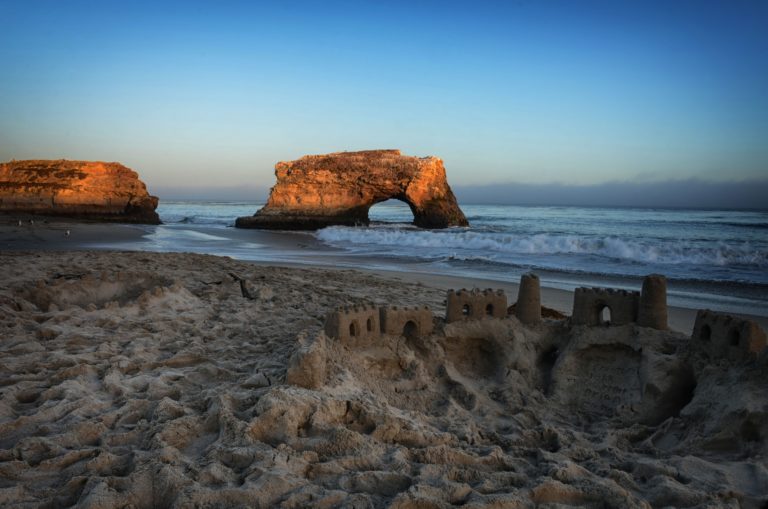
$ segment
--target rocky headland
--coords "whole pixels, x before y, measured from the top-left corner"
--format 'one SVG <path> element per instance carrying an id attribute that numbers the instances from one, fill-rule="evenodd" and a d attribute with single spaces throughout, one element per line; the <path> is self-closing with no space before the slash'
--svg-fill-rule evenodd
<path id="1" fill-rule="evenodd" d="M 267 204 L 253 216 L 237 218 L 236 227 L 293 230 L 311 230 L 333 225 L 357 225 L 369 223 L 368 211 L 374 204 L 391 199 L 398 199 L 408 204 L 413 212 L 415 226 L 427 228 L 441 228 L 469 225 L 447 181 L 442 160 L 433 156 L 422 158 L 402 155 L 399 150 L 373 150 L 305 156 L 295 161 L 277 163 L 275 170 L 277 182 L 271 191 Z"/>
<path id="2" fill-rule="evenodd" d="M 136 172 L 118 163 L 59 160 L 28 160 L 0 163 L 0 213 L 26 213 L 94 220 L 136 223 L 159 224 L 160 220 L 155 210 L 158 204 L 158 198 L 150 195 Z"/>

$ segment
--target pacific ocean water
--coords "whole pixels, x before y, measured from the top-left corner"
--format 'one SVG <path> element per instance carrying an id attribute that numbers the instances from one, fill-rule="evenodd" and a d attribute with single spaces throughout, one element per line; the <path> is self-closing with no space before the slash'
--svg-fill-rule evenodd
<path id="1" fill-rule="evenodd" d="M 239 202 L 161 202 L 158 211 L 165 225 L 151 229 L 141 250 L 190 251 L 231 256 L 240 259 L 440 273 L 515 282 L 523 272 L 536 271 L 546 286 L 569 289 L 579 286 L 606 286 L 637 289 L 642 276 L 653 273 L 665 274 L 670 282 L 670 304 L 768 315 L 768 211 L 681 210 L 490 205 L 461 204 L 471 227 L 427 231 L 410 225 L 413 215 L 407 205 L 394 199 L 372 207 L 370 227 L 330 227 L 311 233 L 277 233 L 266 235 L 260 231 L 232 229 L 235 217 L 253 214 L 263 204 Z"/>

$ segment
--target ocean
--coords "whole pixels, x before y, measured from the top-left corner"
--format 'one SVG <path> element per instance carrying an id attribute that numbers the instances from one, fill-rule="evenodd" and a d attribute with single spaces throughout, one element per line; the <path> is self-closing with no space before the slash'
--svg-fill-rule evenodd
<path id="1" fill-rule="evenodd" d="M 230 256 L 238 259 L 439 273 L 515 282 L 527 271 L 537 272 L 545 286 L 570 290 L 579 286 L 605 286 L 638 290 L 644 274 L 663 273 L 669 280 L 669 304 L 768 316 L 768 211 L 680 210 L 489 205 L 461 204 L 471 227 L 424 231 L 409 224 L 413 217 L 407 205 L 391 199 L 370 209 L 370 227 L 330 227 L 314 232 L 267 232 L 232 228 L 237 216 L 252 215 L 263 203 L 178 201 L 161 203 L 158 210 L 163 226 L 146 226 L 147 234 L 138 246 L 120 246 L 155 251 L 188 251 Z"/>

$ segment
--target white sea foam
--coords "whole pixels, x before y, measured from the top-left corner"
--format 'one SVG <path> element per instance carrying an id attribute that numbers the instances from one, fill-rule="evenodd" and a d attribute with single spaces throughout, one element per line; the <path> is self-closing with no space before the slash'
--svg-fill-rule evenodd
<path id="1" fill-rule="evenodd" d="M 382 246 L 403 250 L 400 254 L 420 254 L 412 252 L 414 248 L 423 249 L 426 256 L 431 257 L 441 251 L 451 256 L 456 251 L 466 251 L 502 254 L 555 255 L 588 255 L 634 262 L 657 264 L 686 264 L 723 266 L 736 265 L 749 265 L 768 268 L 768 252 L 756 249 L 748 242 L 726 243 L 703 243 L 692 241 L 663 241 L 644 239 L 639 240 L 630 238 L 543 234 L 523 235 L 479 232 L 461 229 L 436 231 L 387 228 L 365 228 L 331 227 L 317 231 L 317 238 L 329 245 L 351 249 Z"/>

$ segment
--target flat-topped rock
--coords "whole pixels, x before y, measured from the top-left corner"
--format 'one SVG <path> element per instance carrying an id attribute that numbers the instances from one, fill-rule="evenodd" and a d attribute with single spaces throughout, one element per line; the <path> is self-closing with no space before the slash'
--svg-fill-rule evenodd
<path id="1" fill-rule="evenodd" d="M 0 163 L 0 212 L 41 214 L 94 220 L 137 223 L 159 224 L 160 220 L 155 210 L 158 204 L 158 198 L 150 195 L 136 172 L 118 163 L 59 160 L 28 160 Z"/>
<path id="2" fill-rule="evenodd" d="M 253 216 L 237 218 L 236 227 L 252 228 L 298 230 L 311 230 L 333 225 L 365 225 L 369 224 L 368 211 L 374 204 L 391 199 L 398 199 L 408 204 L 413 212 L 415 225 L 426 228 L 441 228 L 469 225 L 447 181 L 442 160 L 436 157 L 415 157 L 402 155 L 399 150 L 373 150 L 306 156 L 294 161 L 277 163 L 275 170 L 277 182 L 271 191 L 267 204 Z"/>

